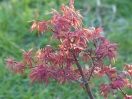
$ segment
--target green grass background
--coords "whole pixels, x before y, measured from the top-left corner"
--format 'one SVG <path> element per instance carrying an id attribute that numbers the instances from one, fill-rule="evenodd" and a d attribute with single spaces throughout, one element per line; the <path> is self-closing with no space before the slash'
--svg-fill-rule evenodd
<path id="1" fill-rule="evenodd" d="M 11 56 L 17 60 L 22 60 L 22 55 L 21 49 L 29 50 L 30 48 L 34 46 L 38 49 L 44 46 L 49 43 L 49 39 L 50 33 L 47 33 L 38 37 L 37 32 L 30 33 L 29 29 L 32 24 L 27 22 L 28 21 L 34 19 L 34 12 L 36 8 L 40 14 L 39 19 L 43 19 L 47 20 L 51 17 L 44 14 L 52 10 L 50 8 L 59 9 L 60 5 L 64 3 L 68 4 L 68 0 L 0 0 L 0 57 L 0 99 L 89 99 L 86 92 L 76 83 L 71 84 L 59 85 L 52 79 L 51 82 L 46 88 L 45 85 L 40 85 L 37 81 L 31 87 L 29 84 L 31 80 L 27 77 L 28 71 L 26 71 L 24 75 L 15 75 L 5 68 L 5 63 L 4 58 Z M 115 65 L 118 70 L 122 69 L 124 63 L 132 63 L 132 15 L 131 10 L 132 12 L 131 0 L 75 0 L 75 9 L 81 9 L 81 13 L 84 17 L 83 21 L 84 23 L 84 27 L 89 27 L 91 26 L 98 27 L 102 26 L 104 29 L 103 35 L 107 36 L 107 37 L 111 42 L 115 42 L 121 45 L 118 48 L 119 54 L 118 61 Z M 98 86 L 103 82 L 108 82 L 108 79 L 100 79 L 96 78 L 92 80 L 95 82 L 95 86 L 92 90 L 95 97 L 95 99 L 103 99 L 99 92 Z M 110 94 L 109 99 L 121 99 L 124 97 L 118 92 L 115 97 Z M 132 90 L 126 90 L 128 94 L 132 93 Z M 53 42 L 52 45 L 56 45 L 56 42 Z"/>

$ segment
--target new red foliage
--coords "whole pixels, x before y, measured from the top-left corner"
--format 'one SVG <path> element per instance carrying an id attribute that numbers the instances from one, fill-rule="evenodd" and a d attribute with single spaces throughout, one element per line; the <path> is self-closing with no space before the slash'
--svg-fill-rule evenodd
<path id="1" fill-rule="evenodd" d="M 104 98 L 108 99 L 107 98 L 107 94 L 110 93 L 113 95 L 114 95 L 114 91 L 113 90 L 109 84 L 101 84 L 100 87 L 100 93 L 103 94 L 104 94 Z"/>
<path id="2" fill-rule="evenodd" d="M 47 31 L 48 30 L 52 32 L 53 33 L 51 39 L 51 41 L 54 37 L 59 42 L 60 42 L 56 49 L 54 48 L 49 45 L 35 52 L 34 48 L 31 49 L 27 52 L 23 50 L 23 61 L 21 62 L 14 61 L 11 57 L 5 59 L 8 69 L 9 67 L 12 72 L 23 74 L 25 69 L 31 69 L 30 74 L 29 72 L 29 77 L 31 80 L 31 86 L 35 81 L 39 81 L 41 85 L 44 81 L 47 86 L 49 83 L 51 78 L 55 79 L 58 83 L 62 83 L 63 86 L 66 82 L 71 83 L 75 81 L 79 82 L 82 87 L 86 90 L 90 98 L 90 99 L 94 99 L 94 97 L 90 88 L 89 85 L 90 84 L 94 85 L 94 83 L 90 81 L 92 77 L 95 78 L 97 74 L 99 77 L 103 77 L 103 75 L 107 75 L 111 83 L 107 84 L 104 83 L 100 85 L 100 93 L 103 94 L 105 99 L 107 99 L 107 94 L 111 93 L 113 95 L 115 94 L 114 91 L 119 91 L 124 95 L 124 99 L 132 99 L 132 95 L 128 95 L 122 90 L 126 87 L 127 88 L 132 88 L 132 86 L 131 81 L 126 77 L 128 77 L 132 76 L 132 65 L 126 64 L 125 63 L 124 70 L 120 72 L 120 74 L 119 75 L 116 69 L 117 68 L 113 68 L 112 69 L 111 64 L 107 65 L 103 62 L 104 58 L 108 57 L 109 61 L 111 62 L 111 61 L 115 62 L 116 59 L 118 54 L 117 53 L 117 48 L 118 44 L 112 43 L 109 42 L 105 37 L 101 36 L 101 32 L 104 28 L 100 27 L 96 29 L 93 27 L 87 28 L 89 29 L 82 28 L 82 18 L 83 18 L 79 11 L 76 11 L 73 4 L 74 4 L 74 0 L 70 0 L 69 6 L 66 6 L 64 3 L 59 10 L 59 11 L 52 9 L 52 12 L 48 13 L 53 15 L 51 19 L 47 21 L 43 20 L 42 21 L 38 20 L 39 19 L 29 21 L 29 22 L 33 22 L 33 24 L 30 29 L 32 33 L 36 28 L 38 31 L 38 35 Z M 88 68 L 86 68 L 80 65 L 79 60 L 80 57 L 82 57 L 82 61 L 87 63 L 88 64 Z M 93 48 L 89 47 L 89 42 L 93 44 Z M 36 17 L 38 17 L 38 14 L 36 13 Z"/>

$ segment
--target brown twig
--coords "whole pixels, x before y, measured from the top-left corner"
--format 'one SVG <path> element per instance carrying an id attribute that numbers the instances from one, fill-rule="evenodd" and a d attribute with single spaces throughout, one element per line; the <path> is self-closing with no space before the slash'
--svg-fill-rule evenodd
<path id="1" fill-rule="evenodd" d="M 86 90 L 90 98 L 90 99 L 94 99 L 94 97 L 88 84 L 88 81 L 85 76 L 82 70 L 81 66 L 76 57 L 75 52 L 71 50 L 71 52 L 75 60 L 77 66 L 82 77 Z"/>
<path id="2" fill-rule="evenodd" d="M 92 66 L 90 74 L 88 78 L 88 81 L 90 81 L 90 79 L 94 71 L 95 66 L 94 65 L 94 61 L 93 61 L 91 56 L 89 55 L 91 66 L 92 64 L 91 68 Z"/>
<path id="3" fill-rule="evenodd" d="M 127 94 L 120 88 L 118 90 L 126 97 Z"/>

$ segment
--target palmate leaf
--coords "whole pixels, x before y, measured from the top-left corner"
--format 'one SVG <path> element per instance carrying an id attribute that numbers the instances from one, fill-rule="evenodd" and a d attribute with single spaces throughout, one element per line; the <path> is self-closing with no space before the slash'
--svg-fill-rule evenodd
<path id="1" fill-rule="evenodd" d="M 114 91 L 113 90 L 109 84 L 101 84 L 100 87 L 100 93 L 103 94 L 105 99 L 107 99 L 107 94 L 110 93 L 113 95 L 114 95 Z"/>

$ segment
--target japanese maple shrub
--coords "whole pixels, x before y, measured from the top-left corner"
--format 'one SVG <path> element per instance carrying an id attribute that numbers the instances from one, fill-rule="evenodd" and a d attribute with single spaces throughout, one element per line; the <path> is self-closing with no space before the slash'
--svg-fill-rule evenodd
<path id="1" fill-rule="evenodd" d="M 25 69 L 31 69 L 30 74 L 29 72 L 29 77 L 31 80 L 31 85 L 36 81 L 40 81 L 41 85 L 44 81 L 47 86 L 49 83 L 51 78 L 55 79 L 58 83 L 62 83 L 62 86 L 66 81 L 71 84 L 74 80 L 75 81 L 79 82 L 82 87 L 86 90 L 90 99 L 94 99 L 94 97 L 90 88 L 89 85 L 91 83 L 91 78 L 99 76 L 99 77 L 103 77 L 104 74 L 107 75 L 111 82 L 108 84 L 103 83 L 101 84 L 99 89 L 101 94 L 103 94 L 104 98 L 107 99 L 107 94 L 109 93 L 113 95 L 114 95 L 115 90 L 120 92 L 124 95 L 124 99 L 132 99 L 132 95 L 129 95 L 123 91 L 124 88 L 132 88 L 132 85 L 129 79 L 130 76 L 132 76 L 132 65 L 126 64 L 124 65 L 124 69 L 118 75 L 116 68 L 111 67 L 111 64 L 107 65 L 106 66 L 102 59 L 108 58 L 110 62 L 115 62 L 117 57 L 117 48 L 118 44 L 112 43 L 112 44 L 104 37 L 100 35 L 102 28 L 100 27 L 96 29 L 93 27 L 86 29 L 82 27 L 82 20 L 83 16 L 78 12 L 80 11 L 76 11 L 73 4 L 74 4 L 74 0 L 70 0 L 69 6 L 66 6 L 64 3 L 59 10 L 59 12 L 52 8 L 52 12 L 48 13 L 53 15 L 51 19 L 47 21 L 42 21 L 38 19 L 34 20 L 30 20 L 34 24 L 30 27 L 31 32 L 37 29 L 38 31 L 38 36 L 41 33 L 47 32 L 47 30 L 51 31 L 52 33 L 51 42 L 53 38 L 54 39 L 55 39 L 59 42 L 60 42 L 57 48 L 53 48 L 52 46 L 48 45 L 46 47 L 39 50 L 35 53 L 33 53 L 34 48 L 31 48 L 28 53 L 23 50 L 23 58 L 22 62 L 19 62 L 15 61 L 10 57 L 6 58 L 5 60 L 7 64 L 7 68 L 8 68 L 13 72 L 23 74 Z M 79 57 L 82 57 L 82 61 L 86 63 L 87 62 L 89 66 L 87 70 L 85 67 L 81 66 L 79 61 Z M 89 43 L 93 45 L 93 48 L 89 47 Z M 37 17 L 37 12 L 36 15 Z"/>

